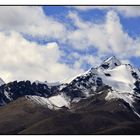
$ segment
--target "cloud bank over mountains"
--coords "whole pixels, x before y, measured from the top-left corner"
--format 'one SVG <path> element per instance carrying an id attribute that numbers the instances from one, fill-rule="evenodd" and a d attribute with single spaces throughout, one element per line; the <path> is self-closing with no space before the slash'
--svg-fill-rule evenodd
<path id="1" fill-rule="evenodd" d="M 106 57 L 111 55 L 115 55 L 121 59 L 121 60 L 129 62 L 131 57 L 140 57 L 140 38 L 138 35 L 135 39 L 127 33 L 124 29 L 121 23 L 120 18 L 120 14 L 127 18 L 134 18 L 140 16 L 140 7 L 75 7 L 73 8 L 67 7 L 67 14 L 64 16 L 71 22 L 66 22 L 52 16 L 51 16 L 44 12 L 43 7 L 39 7 L 35 6 L 33 7 L 19 6 L 13 7 L 15 6 L 3 6 L 0 10 L 0 45 L 1 49 L 0 54 L 1 57 L 0 62 L 0 75 L 5 81 L 20 80 L 24 80 L 28 79 L 33 81 L 35 80 L 39 80 L 43 81 L 47 80 L 52 82 L 56 80 L 60 81 L 64 79 L 69 78 L 80 73 L 84 72 L 86 68 L 88 68 L 85 64 L 89 66 L 94 66 L 98 65 L 101 60 Z M 94 22 L 91 20 L 84 20 L 79 13 L 80 10 L 85 12 L 91 10 L 94 12 L 94 9 L 105 10 L 106 12 L 104 19 L 100 21 Z"/>

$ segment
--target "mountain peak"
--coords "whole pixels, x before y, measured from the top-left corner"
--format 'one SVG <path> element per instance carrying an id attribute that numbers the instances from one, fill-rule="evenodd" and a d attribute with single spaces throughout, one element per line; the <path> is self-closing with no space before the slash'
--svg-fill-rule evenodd
<path id="1" fill-rule="evenodd" d="M 119 59 L 115 56 L 112 56 L 108 57 L 108 58 L 104 60 L 106 62 L 116 60 L 117 60 Z"/>
<path id="2" fill-rule="evenodd" d="M 120 60 L 115 57 L 116 56 L 112 56 L 110 57 L 103 61 L 104 62 L 100 65 L 105 69 L 112 69 L 116 67 L 116 66 L 120 66 L 121 64 Z"/>

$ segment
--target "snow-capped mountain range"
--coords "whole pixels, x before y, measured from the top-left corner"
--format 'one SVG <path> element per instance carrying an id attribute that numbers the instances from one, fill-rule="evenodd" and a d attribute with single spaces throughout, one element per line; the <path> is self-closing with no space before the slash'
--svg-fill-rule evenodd
<path id="1" fill-rule="evenodd" d="M 35 103 L 48 107 L 50 109 L 55 109 L 53 110 L 64 108 L 64 107 L 70 109 L 73 103 L 77 103 L 82 100 L 96 95 L 103 94 L 105 90 L 106 92 L 105 99 L 106 101 L 115 100 L 121 99 L 122 100 L 128 104 L 137 116 L 139 116 L 139 112 L 140 112 L 136 107 L 140 100 L 140 71 L 129 64 L 123 64 L 114 56 L 105 60 L 102 64 L 97 67 L 89 69 L 88 71 L 71 79 L 64 83 L 60 83 L 58 82 L 54 83 L 42 82 L 36 81 L 32 83 L 29 81 L 22 81 L 18 82 L 16 81 L 5 84 L 1 78 L 0 81 L 0 105 L 5 105 L 12 101 L 13 101 L 20 97 L 24 97 L 28 100 Z"/>

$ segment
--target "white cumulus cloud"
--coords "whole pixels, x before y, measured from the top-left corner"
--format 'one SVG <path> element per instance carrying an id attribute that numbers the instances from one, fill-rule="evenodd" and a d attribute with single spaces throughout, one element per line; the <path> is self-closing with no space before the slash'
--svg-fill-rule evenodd
<path id="1" fill-rule="evenodd" d="M 45 80 L 53 82 L 54 81 L 60 81 L 64 79 L 69 78 L 74 75 L 78 74 L 79 72 L 83 72 L 80 68 L 76 68 L 74 69 L 65 64 L 59 62 L 59 60 L 63 54 L 63 53 L 64 52 L 60 51 L 59 46 L 55 43 L 49 43 L 46 45 L 40 45 L 36 43 L 28 41 L 22 37 L 19 33 L 16 32 L 12 32 L 8 34 L 0 32 L 0 58 L 1 56 L 0 63 L 0 77 L 2 77 L 6 82 L 16 80 L 29 80 L 33 81 L 36 80 L 45 81 Z"/>
<path id="2" fill-rule="evenodd" d="M 98 23 L 86 22 L 81 19 L 80 18 L 77 13 L 73 12 L 70 12 L 69 16 L 72 20 L 73 21 L 75 26 L 77 26 L 77 29 L 72 32 L 71 33 L 68 37 L 69 37 L 69 42 L 76 48 L 80 50 L 85 50 L 88 48 L 95 48 L 98 50 L 97 53 L 99 57 L 105 55 L 114 55 L 118 56 L 122 59 L 127 59 L 133 56 L 140 56 L 139 54 L 140 50 L 140 39 L 139 37 L 135 38 L 135 39 L 130 36 L 129 35 L 128 33 L 124 31 L 123 27 L 121 24 L 118 14 L 114 11 L 110 10 L 112 11 L 108 11 L 104 22 Z"/>
<path id="3" fill-rule="evenodd" d="M 0 9 L 0 30 L 3 31 L 8 31 L 10 30 L 25 33 L 29 35 L 31 35 L 35 37 L 54 38 L 60 39 L 60 37 L 63 41 L 66 30 L 65 25 L 64 25 L 51 17 L 45 15 L 43 11 L 42 7 L 36 6 L 2 6 Z"/>

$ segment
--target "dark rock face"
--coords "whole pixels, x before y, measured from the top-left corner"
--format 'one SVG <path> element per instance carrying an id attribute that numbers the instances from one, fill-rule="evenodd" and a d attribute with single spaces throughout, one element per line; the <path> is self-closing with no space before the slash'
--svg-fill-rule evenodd
<path id="1" fill-rule="evenodd" d="M 2 85 L 0 88 L 0 99 L 1 103 L 0 105 L 3 105 L 4 102 L 7 103 L 11 101 L 11 100 L 15 100 L 20 97 L 22 97 L 26 95 L 35 95 L 45 97 L 50 96 L 51 94 L 50 90 L 46 84 L 40 84 L 32 83 L 29 81 L 19 81 L 21 82 L 13 81 L 15 82 L 11 82 L 7 84 Z M 6 95 L 7 93 L 7 97 Z"/>
<path id="2" fill-rule="evenodd" d="M 102 86 L 103 84 L 102 79 L 99 77 L 98 76 L 96 81 L 97 85 L 98 86 Z"/>
<path id="3" fill-rule="evenodd" d="M 105 73 L 106 76 L 112 76 L 108 73 Z"/>
<path id="4" fill-rule="evenodd" d="M 132 76 L 137 80 L 139 78 L 136 72 L 132 72 Z"/>
<path id="5" fill-rule="evenodd" d="M 89 73 L 85 76 L 82 76 L 78 77 L 75 79 L 64 88 L 61 90 L 59 91 L 64 93 L 71 98 L 72 101 L 75 98 L 79 98 L 77 97 L 84 98 L 86 97 L 85 92 L 91 93 L 90 92 L 94 90 L 91 88 L 96 87 L 97 90 L 99 86 L 100 87 L 105 86 L 103 83 L 101 78 L 99 77 L 95 78 L 97 77 L 93 75 L 95 74 Z"/>
<path id="6" fill-rule="evenodd" d="M 109 68 L 109 64 L 102 64 L 101 67 L 105 68 L 103 69 L 108 69 Z"/>
<path id="7" fill-rule="evenodd" d="M 136 93 L 140 93 L 140 81 L 137 80 L 134 84 L 135 86 L 134 90 Z"/>

